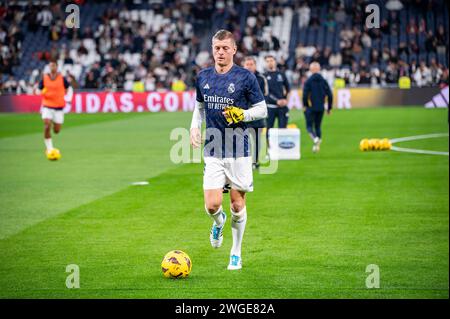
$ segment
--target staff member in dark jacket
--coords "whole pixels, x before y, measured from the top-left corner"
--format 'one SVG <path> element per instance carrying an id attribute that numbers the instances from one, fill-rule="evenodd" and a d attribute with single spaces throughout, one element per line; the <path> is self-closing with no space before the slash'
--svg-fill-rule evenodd
<path id="1" fill-rule="evenodd" d="M 307 130 L 314 143 L 313 152 L 318 152 L 320 149 L 320 145 L 322 138 L 321 126 L 323 115 L 325 111 L 325 98 L 328 98 L 328 103 L 327 114 L 330 114 L 332 108 L 333 98 L 332 92 L 327 82 L 320 73 L 320 64 L 314 61 L 310 66 L 310 71 L 312 74 L 309 79 L 305 82 L 303 90 L 303 101 Z"/>
<path id="2" fill-rule="evenodd" d="M 256 120 L 257 121 L 248 122 L 247 125 L 250 128 L 252 128 L 251 133 L 255 146 L 253 154 L 253 167 L 258 169 L 260 165 L 259 160 L 259 153 L 261 141 L 261 130 L 266 127 L 266 119 Z M 268 84 L 266 78 L 256 70 L 256 62 L 255 58 L 251 56 L 244 57 L 243 67 L 255 74 L 257 80 L 262 93 L 266 100 L 268 95 Z"/>
<path id="3" fill-rule="evenodd" d="M 267 129 L 273 128 L 274 126 L 275 119 L 278 118 L 278 128 L 286 128 L 289 114 L 287 104 L 288 104 L 287 97 L 290 90 L 290 87 L 285 74 L 277 69 L 276 61 L 274 57 L 268 54 L 265 58 L 267 72 L 264 75 L 268 81 L 269 93 L 266 100 L 268 111 Z"/>

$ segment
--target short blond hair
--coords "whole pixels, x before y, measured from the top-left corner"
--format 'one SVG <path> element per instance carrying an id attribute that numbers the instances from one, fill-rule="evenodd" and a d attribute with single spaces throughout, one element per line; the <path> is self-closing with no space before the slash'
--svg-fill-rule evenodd
<path id="1" fill-rule="evenodd" d="M 236 45 L 237 47 L 235 38 L 234 36 L 234 34 L 227 30 L 222 29 L 218 31 L 217 31 L 213 37 L 212 40 L 222 40 L 231 39 L 235 47 Z"/>

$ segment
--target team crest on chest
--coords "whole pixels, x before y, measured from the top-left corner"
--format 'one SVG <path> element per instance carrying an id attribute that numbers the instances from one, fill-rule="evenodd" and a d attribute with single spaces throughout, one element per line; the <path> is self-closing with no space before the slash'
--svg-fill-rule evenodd
<path id="1" fill-rule="evenodd" d="M 234 83 L 230 83 L 228 87 L 228 93 L 230 93 L 230 94 L 235 92 L 235 87 Z"/>

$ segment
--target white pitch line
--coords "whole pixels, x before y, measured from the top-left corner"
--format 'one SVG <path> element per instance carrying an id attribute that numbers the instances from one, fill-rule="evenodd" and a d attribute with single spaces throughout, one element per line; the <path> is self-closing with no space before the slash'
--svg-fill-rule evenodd
<path id="1" fill-rule="evenodd" d="M 444 137 L 448 137 L 450 135 L 447 133 L 437 133 L 435 134 L 431 134 L 414 136 L 392 139 L 390 140 L 392 144 L 402 142 L 416 140 L 432 138 Z M 416 153 L 419 154 L 438 155 L 449 156 L 449 152 L 444 152 L 434 151 L 415 149 L 392 146 L 391 150 L 402 152 Z"/>
<path id="2" fill-rule="evenodd" d="M 391 143 L 395 143 L 400 142 L 415 140 L 431 138 L 435 138 L 449 136 L 449 134 L 447 133 L 436 133 L 434 134 L 421 135 L 406 137 L 398 138 L 394 139 L 390 139 Z"/>
<path id="3" fill-rule="evenodd" d="M 147 181 L 138 181 L 140 182 L 135 182 L 130 185 L 139 186 L 144 186 L 149 185 L 149 182 Z"/>
<path id="4" fill-rule="evenodd" d="M 392 146 L 391 150 L 396 151 L 403 152 L 416 153 L 421 154 L 438 155 L 449 156 L 449 152 L 444 152 L 432 151 L 416 149 L 405 148 L 395 147 L 397 146 Z"/>

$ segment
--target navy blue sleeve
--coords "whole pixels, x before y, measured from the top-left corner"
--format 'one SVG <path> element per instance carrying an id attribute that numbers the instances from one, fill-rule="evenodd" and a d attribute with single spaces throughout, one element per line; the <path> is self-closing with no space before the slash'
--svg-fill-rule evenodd
<path id="1" fill-rule="evenodd" d="M 308 102 L 311 89 L 310 88 L 310 82 L 307 80 L 304 85 L 303 90 L 303 104 L 305 108 L 309 107 L 309 102 Z"/>
<path id="2" fill-rule="evenodd" d="M 40 81 L 38 86 L 39 90 L 42 90 L 44 87 L 43 80 Z"/>
<path id="3" fill-rule="evenodd" d="M 325 79 L 324 82 L 327 98 L 328 96 L 328 110 L 330 110 L 332 109 L 333 99 L 333 95 L 329 85 L 327 81 Z"/>
<path id="4" fill-rule="evenodd" d="M 70 85 L 66 78 L 64 76 L 63 78 L 64 84 L 64 88 L 67 89 Z"/>
<path id="5" fill-rule="evenodd" d="M 266 98 L 269 94 L 268 83 L 267 79 L 263 76 L 261 76 L 263 84 L 263 90 L 262 88 L 263 94 Z"/>
<path id="6" fill-rule="evenodd" d="M 270 104 L 275 105 L 277 104 L 277 100 L 279 100 L 272 94 L 271 93 L 271 87 L 268 80 L 267 81 L 267 77 L 266 79 L 268 86 L 268 90 L 266 98 L 266 103 Z"/>
<path id="7" fill-rule="evenodd" d="M 290 85 L 285 74 L 283 72 L 283 84 L 286 90 L 286 93 L 285 98 L 286 98 L 290 91 Z"/>
<path id="8" fill-rule="evenodd" d="M 259 76 L 256 76 L 258 83 L 259 86 L 263 95 L 265 95 L 264 92 L 264 83 L 263 79 Z"/>
<path id="9" fill-rule="evenodd" d="M 270 94 L 268 94 L 268 96 L 266 98 L 267 103 L 270 104 L 276 105 L 277 103 L 277 99 L 275 98 L 276 97 Z"/>
<path id="10" fill-rule="evenodd" d="M 200 85 L 199 81 L 199 77 L 197 77 L 195 85 L 196 91 L 196 101 L 200 102 L 204 102 L 203 96 L 202 96 L 199 85 Z"/>
<path id="11" fill-rule="evenodd" d="M 247 85 L 247 98 L 251 105 L 261 102 L 265 100 L 255 75 L 249 72 L 248 75 L 247 80 L 248 78 Z"/>

